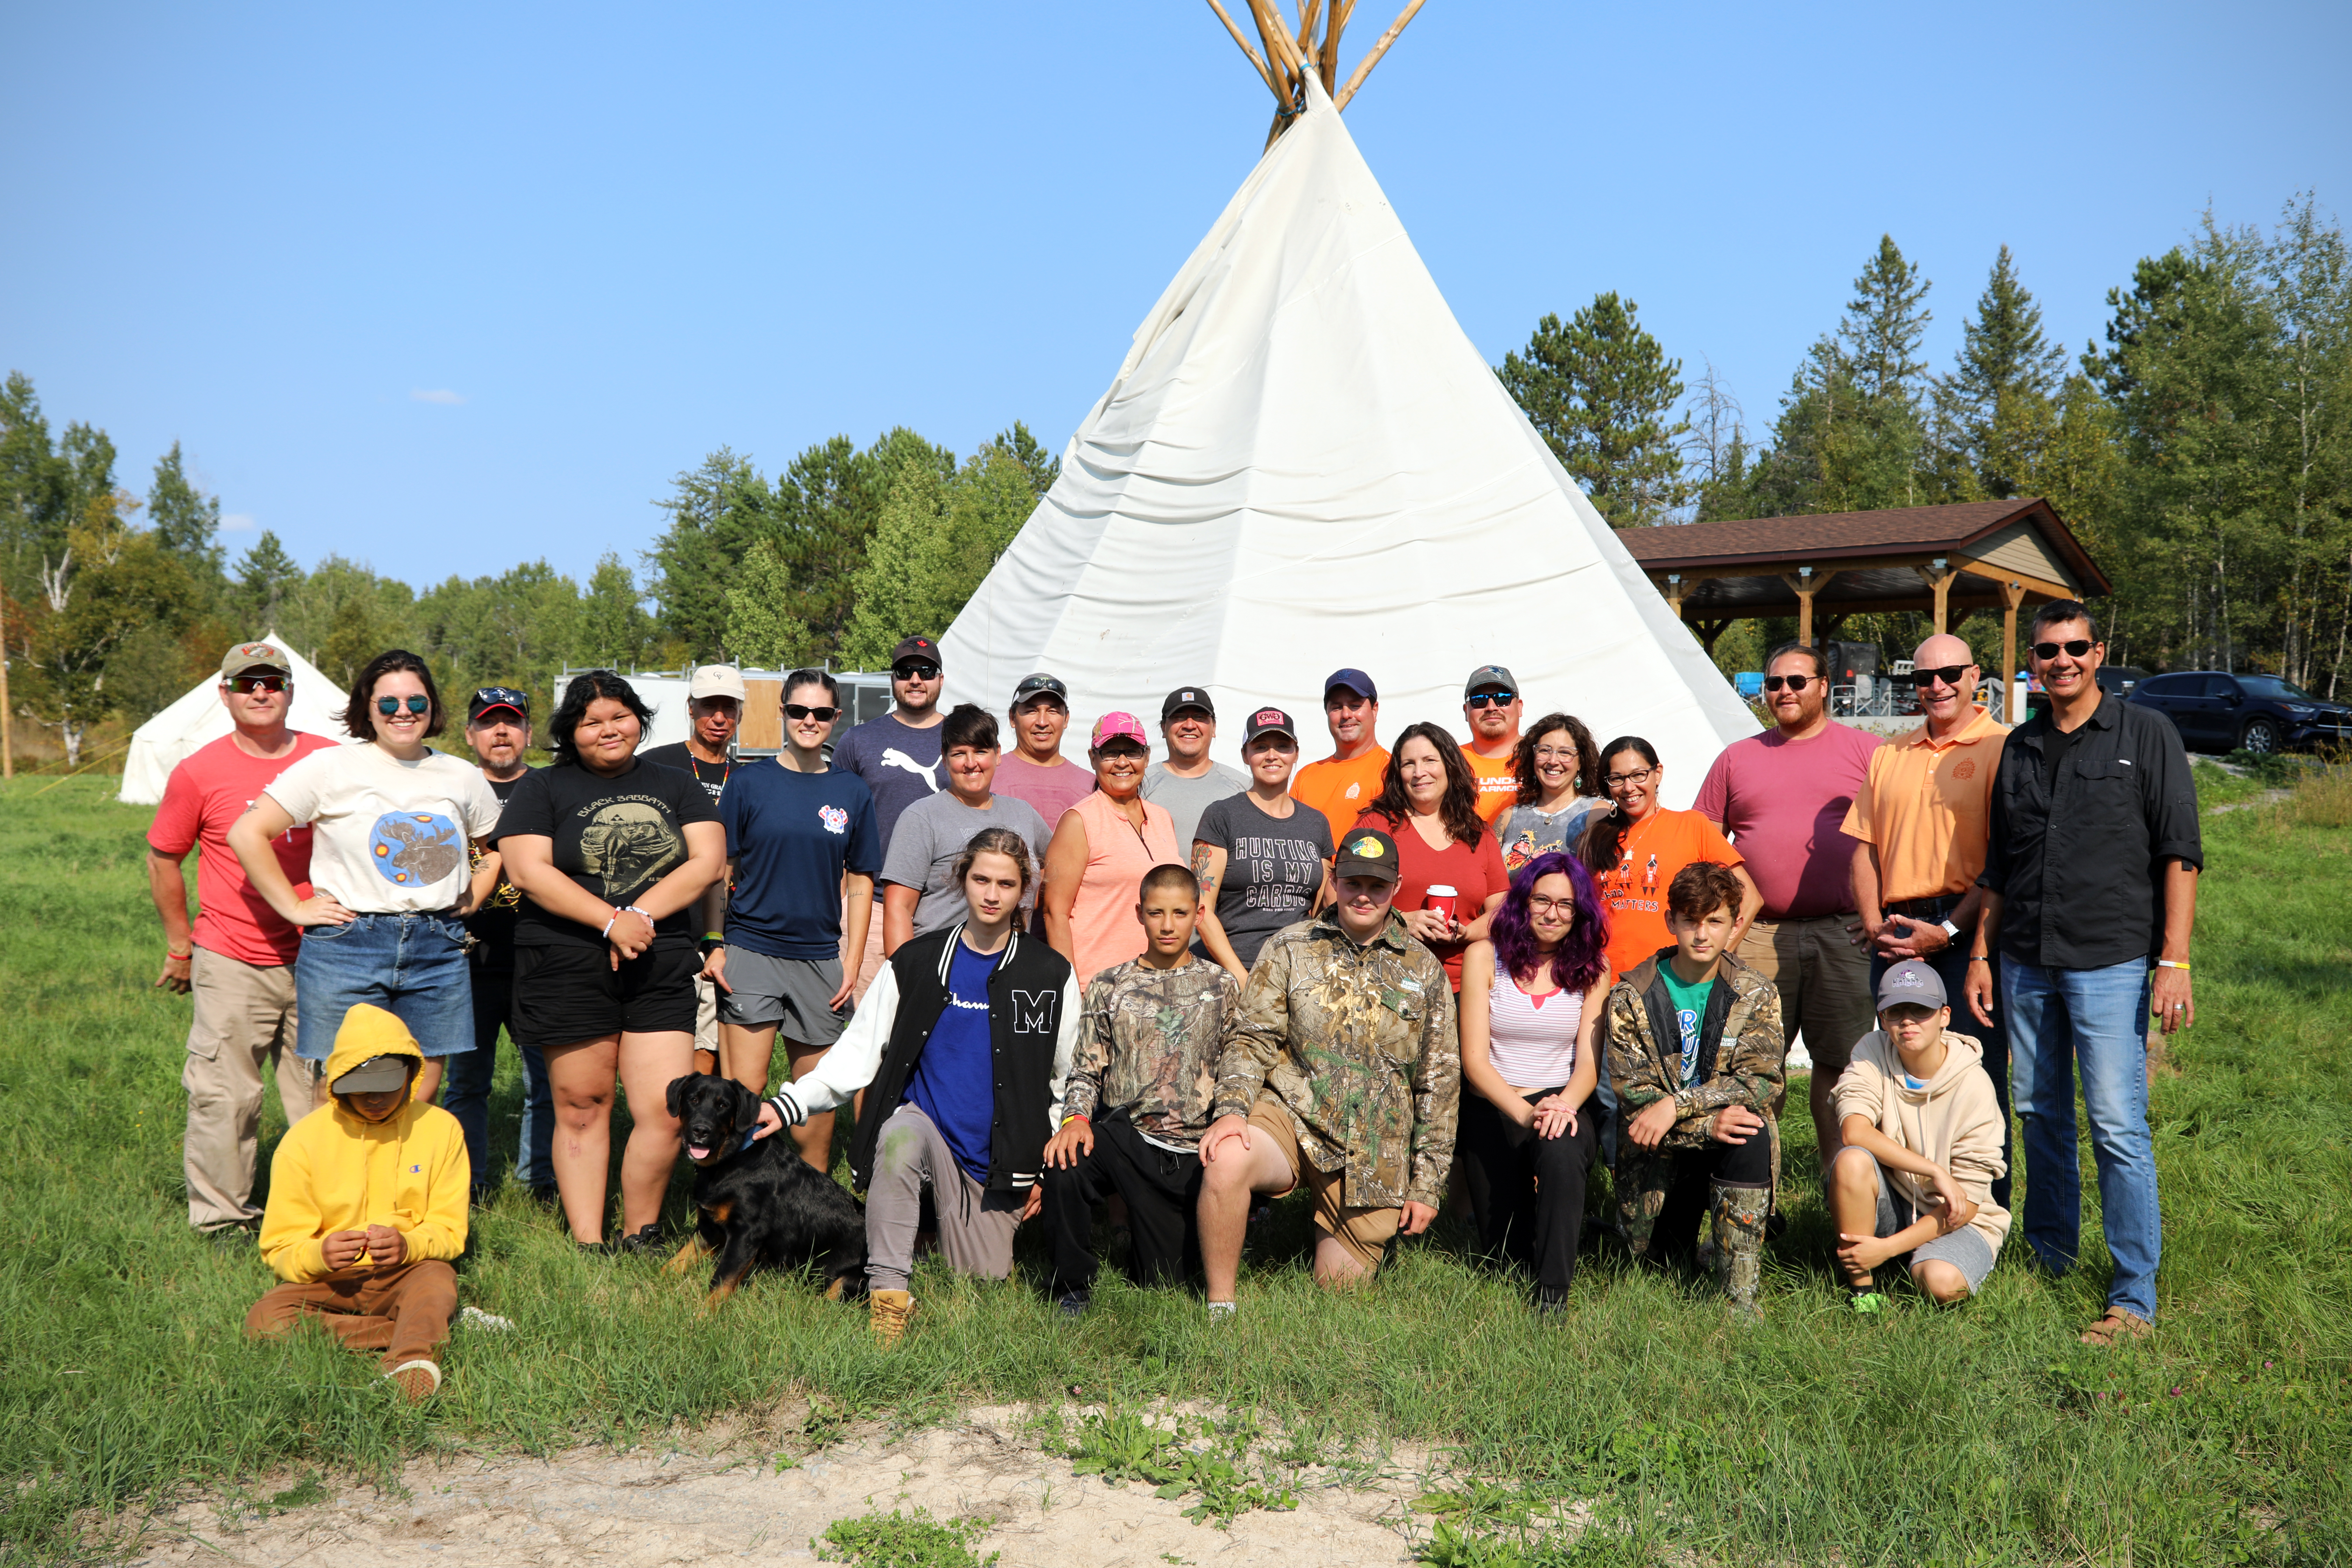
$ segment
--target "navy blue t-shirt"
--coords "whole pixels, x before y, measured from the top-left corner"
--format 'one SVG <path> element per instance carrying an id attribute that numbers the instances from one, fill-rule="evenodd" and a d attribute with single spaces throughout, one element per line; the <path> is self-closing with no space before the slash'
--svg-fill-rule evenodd
<path id="1" fill-rule="evenodd" d="M 958 938 L 949 973 L 950 998 L 916 1062 L 908 1082 L 907 1098 L 932 1121 L 960 1166 L 977 1183 L 985 1184 L 989 1176 L 994 1109 L 988 981 L 1002 955 L 977 954 Z"/>
<path id="2" fill-rule="evenodd" d="M 838 770 L 805 774 L 766 760 L 736 767 L 719 801 L 719 815 L 726 833 L 726 853 L 735 868 L 724 932 L 727 943 L 773 957 L 801 960 L 838 959 L 841 938 L 841 878 L 846 872 L 876 877 L 882 866 L 882 849 L 871 793 L 858 777 Z"/>

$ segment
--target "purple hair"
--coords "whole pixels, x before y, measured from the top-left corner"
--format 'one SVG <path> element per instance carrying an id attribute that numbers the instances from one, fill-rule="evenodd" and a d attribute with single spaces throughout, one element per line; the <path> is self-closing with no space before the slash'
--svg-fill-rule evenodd
<path id="1" fill-rule="evenodd" d="M 1604 952 L 1608 940 L 1608 917 L 1591 873 L 1576 857 L 1553 850 L 1538 857 L 1514 875 L 1509 889 L 1491 921 L 1491 937 L 1505 970 L 1523 984 L 1535 978 L 1543 961 L 1528 916 L 1528 900 L 1535 884 L 1547 875 L 1560 874 L 1570 879 L 1577 910 L 1570 930 L 1549 959 L 1554 980 L 1563 990 L 1582 993 L 1605 973 Z"/>

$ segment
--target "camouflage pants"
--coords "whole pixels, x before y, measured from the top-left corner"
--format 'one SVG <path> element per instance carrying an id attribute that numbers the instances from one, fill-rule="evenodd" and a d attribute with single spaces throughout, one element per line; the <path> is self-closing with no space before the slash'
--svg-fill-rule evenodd
<path id="1" fill-rule="evenodd" d="M 1706 1212 L 1710 1182 L 1777 1189 L 1781 1157 L 1777 1121 L 1768 1114 L 1762 1132 L 1742 1144 L 1726 1144 L 1703 1136 L 1699 1142 L 1669 1142 L 1645 1152 L 1621 1136 L 1614 1177 L 1620 1226 L 1635 1257 L 1660 1263 L 1689 1247 Z"/>

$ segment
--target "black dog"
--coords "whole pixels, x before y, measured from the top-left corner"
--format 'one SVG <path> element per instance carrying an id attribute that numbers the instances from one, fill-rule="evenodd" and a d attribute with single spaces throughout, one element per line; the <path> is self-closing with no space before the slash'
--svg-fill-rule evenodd
<path id="1" fill-rule="evenodd" d="M 682 1274 L 702 1257 L 717 1254 L 719 1259 L 705 1304 L 707 1310 L 729 1298 L 754 1268 L 794 1270 L 817 1258 L 829 1278 L 828 1299 L 860 1292 L 866 1256 L 863 1206 L 836 1183 L 806 1163 L 792 1138 L 782 1133 L 746 1143 L 757 1121 L 761 1101 L 742 1086 L 719 1075 L 693 1074 L 671 1081 L 667 1097 L 669 1112 L 679 1121 L 687 1154 L 698 1169 L 693 1195 L 698 1231 L 667 1267 Z"/>

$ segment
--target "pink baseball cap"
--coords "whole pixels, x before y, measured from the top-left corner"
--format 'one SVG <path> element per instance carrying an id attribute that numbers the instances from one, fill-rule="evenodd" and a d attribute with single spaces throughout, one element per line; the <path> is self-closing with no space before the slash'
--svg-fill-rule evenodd
<path id="1" fill-rule="evenodd" d="M 1090 748 L 1098 750 L 1109 738 L 1128 738 L 1149 750 L 1150 742 L 1147 733 L 1139 720 L 1129 712 L 1115 711 L 1105 715 L 1093 726 Z"/>

